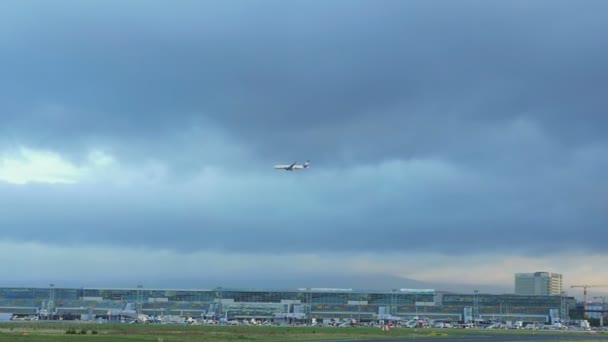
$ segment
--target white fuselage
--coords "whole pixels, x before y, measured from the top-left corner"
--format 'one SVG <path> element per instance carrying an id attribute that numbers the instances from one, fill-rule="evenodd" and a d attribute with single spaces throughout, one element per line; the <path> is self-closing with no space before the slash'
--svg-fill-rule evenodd
<path id="1" fill-rule="evenodd" d="M 309 166 L 309 162 L 307 162 L 303 164 L 296 164 L 296 163 L 289 165 L 275 165 L 274 168 L 276 169 L 280 169 L 289 171 L 307 169 Z"/>

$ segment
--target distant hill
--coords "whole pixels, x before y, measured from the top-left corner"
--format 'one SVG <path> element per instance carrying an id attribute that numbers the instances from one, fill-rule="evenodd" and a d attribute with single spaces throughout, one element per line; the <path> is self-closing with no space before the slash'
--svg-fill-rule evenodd
<path id="1" fill-rule="evenodd" d="M 504 286 L 480 285 L 427 282 L 412 279 L 386 275 L 350 275 L 322 274 L 295 276 L 291 275 L 275 275 L 271 278 L 265 275 L 249 276 L 244 277 L 237 274 L 224 277 L 212 277 L 199 280 L 189 279 L 167 279 L 155 281 L 156 287 L 198 287 L 213 288 L 220 286 L 227 288 L 242 288 L 281 289 L 304 288 L 346 288 L 372 290 L 385 290 L 406 288 L 423 289 L 432 289 L 453 292 L 465 293 L 477 290 L 482 293 L 493 293 L 500 294 L 513 292 L 512 286 Z"/>
<path id="2" fill-rule="evenodd" d="M 463 293 L 472 293 L 475 289 L 482 293 L 493 293 L 500 294 L 513 292 L 512 287 L 506 286 L 480 285 L 449 283 L 427 282 L 387 275 L 360 275 L 318 274 L 308 275 L 278 274 L 268 275 L 264 274 L 254 275 L 245 275 L 236 273 L 224 276 L 211 276 L 180 278 L 138 280 L 125 279 L 113 280 L 107 278 L 98 280 L 88 279 L 82 281 L 66 280 L 55 280 L 55 286 L 78 288 L 82 287 L 135 288 L 139 283 L 145 288 L 188 288 L 195 289 L 223 287 L 228 288 L 286 289 L 305 288 L 348 288 L 366 290 L 385 290 L 406 288 L 421 289 L 433 289 L 443 291 Z M 48 281 L 29 281 L 25 282 L 3 282 L 0 286 L 9 287 L 49 287 Z"/>

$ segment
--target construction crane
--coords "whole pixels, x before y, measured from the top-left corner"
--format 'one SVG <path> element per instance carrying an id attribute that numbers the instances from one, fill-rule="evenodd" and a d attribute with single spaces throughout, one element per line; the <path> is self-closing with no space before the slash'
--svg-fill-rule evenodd
<path id="1" fill-rule="evenodd" d="M 575 288 L 582 287 L 584 290 L 583 295 L 584 293 L 584 310 L 583 315 L 584 313 L 584 318 L 587 319 L 587 301 L 588 303 L 587 294 L 587 288 L 594 287 L 608 287 L 608 285 L 572 285 L 571 288 Z"/>

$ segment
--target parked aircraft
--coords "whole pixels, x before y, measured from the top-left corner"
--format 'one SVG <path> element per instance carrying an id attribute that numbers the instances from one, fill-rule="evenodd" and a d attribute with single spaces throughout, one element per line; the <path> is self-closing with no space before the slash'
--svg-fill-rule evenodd
<path id="1" fill-rule="evenodd" d="M 124 309 L 113 309 L 109 310 L 107 314 L 110 316 L 120 317 L 122 320 L 133 322 L 133 321 L 145 323 L 150 319 L 147 315 L 138 314 L 138 312 L 136 311 L 134 303 L 127 303 Z"/>
<path id="2" fill-rule="evenodd" d="M 310 162 L 308 159 L 304 164 L 298 165 L 297 162 L 292 163 L 294 164 L 288 165 L 275 165 L 274 168 L 276 169 L 280 169 L 288 171 L 298 170 L 305 169 L 309 168 Z"/>

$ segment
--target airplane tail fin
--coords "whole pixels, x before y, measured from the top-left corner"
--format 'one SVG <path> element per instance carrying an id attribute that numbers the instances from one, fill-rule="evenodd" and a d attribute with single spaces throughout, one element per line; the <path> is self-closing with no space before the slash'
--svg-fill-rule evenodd
<path id="1" fill-rule="evenodd" d="M 308 160 L 303 164 L 304 168 L 308 168 L 310 164 L 310 161 Z"/>

